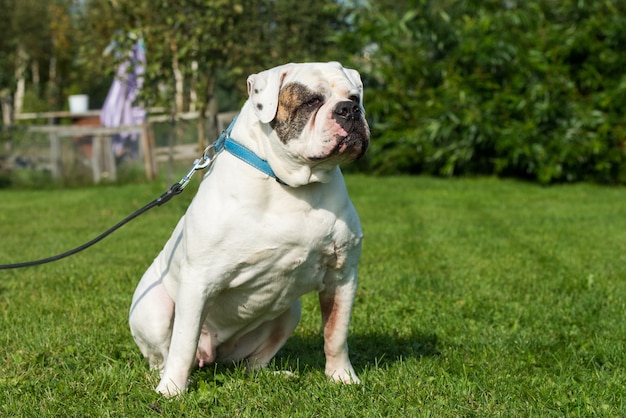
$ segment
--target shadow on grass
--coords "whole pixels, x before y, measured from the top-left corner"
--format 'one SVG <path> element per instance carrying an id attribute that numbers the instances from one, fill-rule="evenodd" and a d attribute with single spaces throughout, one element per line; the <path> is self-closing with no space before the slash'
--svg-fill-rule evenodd
<path id="1" fill-rule="evenodd" d="M 415 332 L 410 335 L 405 336 L 377 333 L 351 334 L 348 341 L 351 361 L 358 373 L 369 367 L 382 367 L 412 358 L 419 358 L 427 356 L 435 356 L 440 353 L 437 347 L 438 339 L 435 334 L 430 334 Z M 299 364 L 324 371 L 325 359 L 323 348 L 323 336 L 304 336 L 295 335 L 290 338 L 285 346 L 279 352 L 276 357 L 276 363 L 278 364 L 285 359 L 298 359 Z"/>
<path id="2" fill-rule="evenodd" d="M 350 359 L 358 375 L 368 368 L 391 366 L 396 363 L 412 358 L 436 356 L 440 354 L 437 347 L 438 339 L 435 334 L 430 334 L 415 332 L 411 335 L 405 336 L 378 333 L 352 334 L 349 338 Z M 319 335 L 293 335 L 275 357 L 273 362 L 277 369 L 293 370 L 292 366 L 296 364 L 301 373 L 306 370 L 316 370 L 323 374 L 325 365 L 325 358 L 323 348 L 323 337 Z M 195 370 L 192 374 L 191 390 L 197 390 L 200 382 L 211 382 L 220 386 L 228 376 L 239 375 L 244 376 L 245 372 L 240 365 L 218 363 L 210 365 L 202 369 Z"/>

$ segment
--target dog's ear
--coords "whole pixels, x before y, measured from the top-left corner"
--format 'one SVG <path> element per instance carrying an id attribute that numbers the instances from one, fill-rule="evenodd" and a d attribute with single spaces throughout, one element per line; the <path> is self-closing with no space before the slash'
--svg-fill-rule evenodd
<path id="1" fill-rule="evenodd" d="M 289 70 L 288 64 L 283 66 L 264 71 L 257 74 L 250 75 L 247 80 L 247 85 L 249 98 L 253 105 L 254 111 L 258 118 L 263 123 L 268 123 L 272 121 L 276 114 L 278 106 L 278 97 L 280 89 Z"/>

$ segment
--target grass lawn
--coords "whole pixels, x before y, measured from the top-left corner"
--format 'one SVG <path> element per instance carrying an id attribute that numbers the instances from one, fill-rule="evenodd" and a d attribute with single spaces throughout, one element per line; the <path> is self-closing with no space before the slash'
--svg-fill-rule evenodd
<path id="1" fill-rule="evenodd" d="M 274 368 L 294 371 L 292 378 L 263 372 L 248 377 L 237 367 L 222 365 L 194 372 L 191 392 L 169 401 L 152 392 L 157 382 L 133 342 L 127 324 L 127 311 L 136 282 L 164 243 L 194 193 L 193 186 L 163 207 L 155 208 L 86 252 L 46 266 L 0 272 L 0 416 L 299 416 L 622 416 L 626 411 L 626 189 L 582 184 L 550 187 L 492 179 L 453 179 L 347 176 L 348 187 L 362 220 L 366 237 L 349 343 L 352 361 L 363 383 L 358 386 L 331 385 L 324 377 L 320 314 L 314 294 L 303 298 L 303 316 L 298 329 L 275 360 Z M 166 183 L 38 191 L 0 190 L 0 264 L 49 256 L 83 243 L 167 189 Z"/>

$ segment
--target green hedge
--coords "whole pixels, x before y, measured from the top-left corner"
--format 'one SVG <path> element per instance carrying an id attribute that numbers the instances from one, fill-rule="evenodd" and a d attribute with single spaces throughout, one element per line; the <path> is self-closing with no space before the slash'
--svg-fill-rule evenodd
<path id="1" fill-rule="evenodd" d="M 397 8 L 369 6 L 368 12 L 355 15 L 355 30 L 344 37 L 345 44 L 360 45 L 365 52 L 356 64 L 362 69 L 367 87 L 366 106 L 373 130 L 373 140 L 368 160 L 369 168 L 380 173 L 428 173 L 441 175 L 486 174 L 521 177 L 546 183 L 583 180 L 610 183 L 626 183 L 626 5 L 623 0 L 586 1 L 578 0 L 548 1 L 434 1 L 401 1 Z"/>

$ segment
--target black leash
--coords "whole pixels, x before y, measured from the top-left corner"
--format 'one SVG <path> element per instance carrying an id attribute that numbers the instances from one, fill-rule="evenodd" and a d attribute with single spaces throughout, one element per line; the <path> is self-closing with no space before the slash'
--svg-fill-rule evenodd
<path id="1" fill-rule="evenodd" d="M 194 172 L 208 167 L 214 160 L 216 154 L 209 155 L 209 151 L 213 150 L 213 144 L 205 149 L 202 157 L 194 162 L 194 166 L 180 182 L 174 184 L 164 193 L 159 197 L 130 215 L 103 233 L 84 244 L 73 249 L 54 256 L 42 259 L 32 261 L 0 265 L 0 270 L 5 270 L 22 268 L 40 265 L 56 261 L 68 257 L 84 250 L 94 245 L 127 223 L 156 206 L 160 206 L 167 202 L 173 197 L 181 193 L 190 180 Z"/>
<path id="2" fill-rule="evenodd" d="M 35 266 L 52 262 L 68 257 L 84 250 L 92 246 L 100 241 L 127 223 L 154 207 L 159 206 L 167 202 L 174 196 L 181 193 L 183 189 L 179 183 L 175 183 L 168 191 L 142 208 L 138 210 L 90 241 L 73 249 L 51 257 L 32 261 L 10 264 L 0 265 L 0 270 L 16 269 L 21 268 Z"/>

